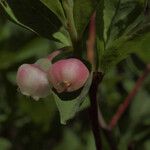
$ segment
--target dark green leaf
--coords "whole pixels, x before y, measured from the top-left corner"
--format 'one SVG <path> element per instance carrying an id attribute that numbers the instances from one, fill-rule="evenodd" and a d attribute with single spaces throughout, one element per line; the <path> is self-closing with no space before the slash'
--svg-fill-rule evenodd
<path id="1" fill-rule="evenodd" d="M 149 43 L 150 36 L 150 32 L 147 32 L 147 33 L 139 35 L 138 35 L 132 39 L 125 37 L 119 39 L 114 42 L 112 46 L 109 47 L 111 48 L 106 49 L 104 55 L 102 56 L 101 63 L 101 68 L 104 72 L 109 70 L 109 68 L 113 66 L 119 62 L 120 61 L 126 58 L 129 54 L 134 53 L 138 53 L 140 56 L 140 53 L 142 58 L 143 56 L 146 62 L 149 61 L 150 55 L 150 41 Z M 144 54 L 143 52 L 144 50 Z"/>
<path id="2" fill-rule="evenodd" d="M 122 1 L 124 0 L 118 0 L 117 4 L 116 5 L 116 9 L 113 18 L 112 17 L 111 23 L 109 27 L 108 33 L 108 37 L 107 41 L 108 43 L 114 40 L 123 35 L 123 34 L 128 27 L 132 25 L 130 24 L 134 24 L 135 28 L 142 20 L 143 18 L 139 20 L 137 18 L 143 13 L 144 5 L 139 2 L 141 1 L 135 0 L 128 0 Z"/>
<path id="3" fill-rule="evenodd" d="M 75 24 L 78 34 L 79 37 L 82 37 L 82 35 L 89 22 L 90 18 L 94 11 L 97 5 L 99 0 L 74 0 L 74 7 L 73 11 L 74 15 Z"/>
<path id="4" fill-rule="evenodd" d="M 66 124 L 67 121 L 73 118 L 76 114 L 76 113 L 80 111 L 80 108 L 82 104 L 86 99 L 87 101 L 87 96 L 92 80 L 93 73 L 92 75 L 92 72 L 84 87 L 83 88 L 83 89 L 78 97 L 74 99 L 69 101 L 64 101 L 64 100 L 62 101 L 53 91 L 53 95 L 57 106 L 60 114 L 60 121 L 62 124 Z"/>
<path id="5" fill-rule="evenodd" d="M 36 32 L 36 33 L 48 38 L 52 39 L 52 34 L 57 31 L 58 31 L 61 25 L 62 25 L 60 21 L 55 14 L 42 3 L 40 1 L 34 0 L 4 0 L 0 2 L 3 7 L 8 14 L 14 22 L 27 28 L 31 30 Z"/>
<path id="6" fill-rule="evenodd" d="M 57 17 L 61 20 L 62 24 L 66 24 L 66 20 L 64 12 L 60 1 L 58 0 L 39 0 L 46 5 L 56 16 L 57 14 Z"/>

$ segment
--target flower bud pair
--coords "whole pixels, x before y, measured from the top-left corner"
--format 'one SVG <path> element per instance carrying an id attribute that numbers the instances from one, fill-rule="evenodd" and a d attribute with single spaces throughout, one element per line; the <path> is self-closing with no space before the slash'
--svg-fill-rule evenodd
<path id="1" fill-rule="evenodd" d="M 22 94 L 33 97 L 36 100 L 40 99 L 38 98 L 43 98 L 48 96 L 50 92 L 51 87 L 54 87 L 58 93 L 67 92 L 71 92 L 80 89 L 85 83 L 89 75 L 89 71 L 85 65 L 78 59 L 74 58 L 64 59 L 58 61 L 51 65 L 46 63 L 51 61 L 55 56 L 59 54 L 56 50 L 55 52 L 48 56 L 48 59 L 40 60 L 38 61 L 34 64 L 24 64 L 19 67 L 17 74 L 17 83 L 19 87 Z"/>

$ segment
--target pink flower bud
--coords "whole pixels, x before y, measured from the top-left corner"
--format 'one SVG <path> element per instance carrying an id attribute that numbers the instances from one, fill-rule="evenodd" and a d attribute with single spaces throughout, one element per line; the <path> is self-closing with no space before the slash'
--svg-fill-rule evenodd
<path id="1" fill-rule="evenodd" d="M 80 89 L 85 83 L 88 78 L 89 74 L 89 71 L 85 65 L 78 59 L 74 58 L 72 58 L 68 59 L 60 60 L 53 64 L 52 65 L 49 70 L 48 74 L 49 80 L 52 84 L 53 86 L 57 91 L 59 93 L 66 91 L 67 92 L 71 92 Z"/>
<path id="2" fill-rule="evenodd" d="M 43 98 L 47 96 L 50 92 L 50 87 L 49 82 L 47 76 L 47 74 L 42 70 L 35 65 L 37 64 L 24 64 L 20 66 L 17 73 L 17 83 L 22 94 L 25 95 L 33 97 L 36 100 L 40 99 L 38 98 Z"/>

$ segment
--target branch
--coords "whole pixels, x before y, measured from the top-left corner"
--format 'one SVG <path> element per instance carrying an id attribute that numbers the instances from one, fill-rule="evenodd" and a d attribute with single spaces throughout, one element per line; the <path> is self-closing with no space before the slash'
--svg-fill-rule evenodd
<path id="1" fill-rule="evenodd" d="M 99 125 L 98 114 L 98 107 L 97 94 L 98 86 L 102 79 L 102 74 L 97 72 L 94 72 L 93 74 L 93 78 L 89 93 L 90 100 L 91 104 L 89 110 L 89 116 L 91 123 L 93 133 L 95 141 L 96 146 L 96 150 L 101 150 L 102 148 L 101 138 L 100 131 L 101 130 Z M 95 33 L 95 19 L 96 13 L 94 13 L 91 17 L 89 27 L 89 32 L 88 39 L 86 43 L 87 49 L 87 57 L 88 61 L 92 64 L 92 68 L 95 69 L 94 55 L 95 39 L 96 34 Z"/>
<path id="2" fill-rule="evenodd" d="M 96 33 L 95 29 L 96 31 L 95 22 L 96 13 L 95 11 L 91 17 L 89 27 L 89 32 L 88 39 L 86 43 L 87 49 L 87 57 L 88 61 L 92 64 L 94 70 L 95 68 L 94 53 L 95 43 Z"/>
<path id="3" fill-rule="evenodd" d="M 92 84 L 90 88 L 89 94 L 91 105 L 89 109 L 89 115 L 92 127 L 92 129 L 95 141 L 96 147 L 97 150 L 101 150 L 102 148 L 101 138 L 100 134 L 101 130 L 100 132 L 101 128 L 100 130 L 98 115 L 99 115 L 98 112 L 98 107 L 97 94 L 98 86 L 101 81 L 103 77 L 101 73 L 99 73 L 95 72 L 93 75 L 93 79 Z"/>
<path id="4" fill-rule="evenodd" d="M 109 124 L 109 128 L 112 129 L 115 127 L 119 120 L 126 110 L 134 97 L 137 93 L 138 91 L 141 87 L 143 83 L 146 78 L 150 73 L 150 64 L 148 64 L 142 75 L 139 77 L 135 85 L 132 90 L 125 99 L 123 103 L 121 104 L 120 105 L 118 109 L 112 118 Z"/>
<path id="5" fill-rule="evenodd" d="M 93 132 L 96 146 L 97 150 L 103 149 L 102 148 L 102 146 L 100 133 L 103 131 L 108 142 L 110 146 L 111 150 L 116 150 L 116 148 L 115 144 L 114 139 L 110 130 L 109 130 L 107 125 L 103 117 L 99 107 L 97 96 L 97 92 L 99 83 L 102 81 L 103 75 L 103 74 L 99 72 L 95 72 L 93 76 L 93 79 L 92 84 L 90 90 L 89 96 L 90 96 L 91 105 L 89 109 L 89 115 L 91 122 Z M 92 64 L 93 69 L 96 70 L 97 68 L 95 60 L 94 52 L 96 35 L 96 31 L 95 22 L 96 13 L 95 11 L 91 17 L 89 27 L 89 32 L 88 39 L 86 45 L 87 43 L 87 57 L 88 61 Z"/>

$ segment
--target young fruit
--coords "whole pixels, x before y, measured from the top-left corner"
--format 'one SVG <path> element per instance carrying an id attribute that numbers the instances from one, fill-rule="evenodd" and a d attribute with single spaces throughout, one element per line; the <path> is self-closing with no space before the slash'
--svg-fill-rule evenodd
<path id="1" fill-rule="evenodd" d="M 46 72 L 45 72 L 38 67 L 38 65 L 34 64 L 24 64 L 20 66 L 17 73 L 17 83 L 22 94 L 25 95 L 33 97 L 36 100 L 40 99 L 38 98 L 43 98 L 49 95 L 50 91 L 50 87 Z"/>
<path id="2" fill-rule="evenodd" d="M 48 72 L 48 76 L 49 80 L 52 84 L 55 89 L 56 89 L 58 93 L 65 92 L 71 92 L 80 89 L 85 83 L 88 78 L 89 74 L 89 70 L 87 68 L 79 59 L 73 58 L 68 58 L 70 59 L 66 59 L 60 60 L 53 64 L 52 65 L 49 70 Z"/>

